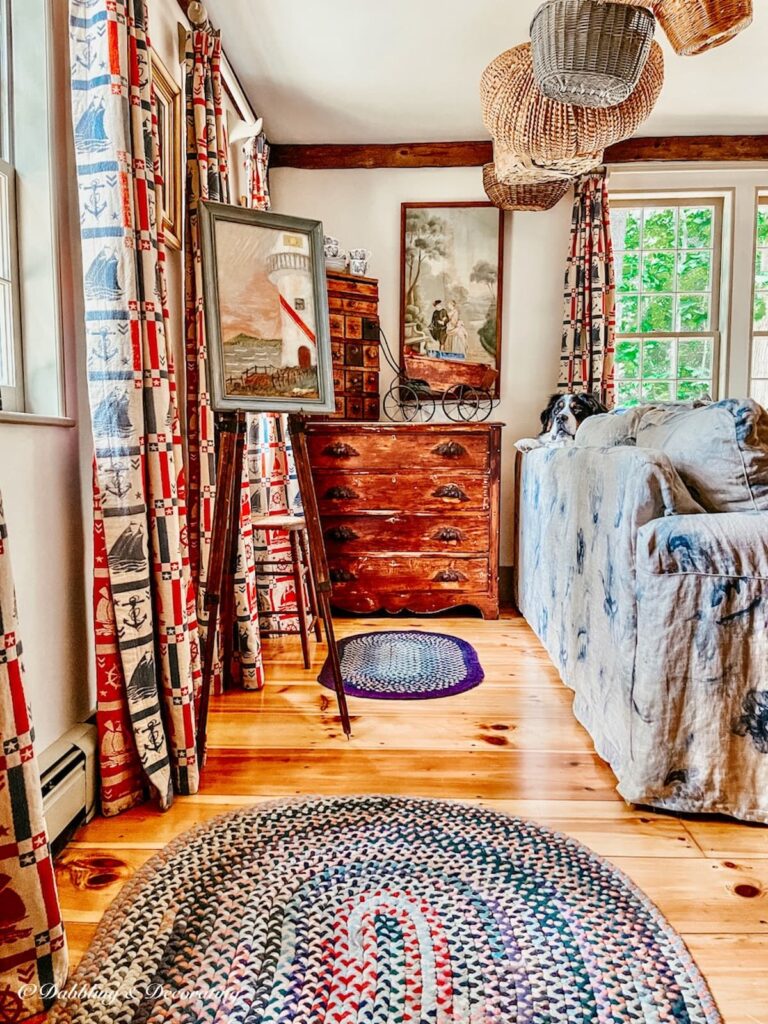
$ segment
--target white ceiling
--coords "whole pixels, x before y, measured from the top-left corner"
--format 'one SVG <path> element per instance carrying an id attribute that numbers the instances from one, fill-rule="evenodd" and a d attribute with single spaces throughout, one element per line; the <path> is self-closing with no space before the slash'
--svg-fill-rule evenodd
<path id="1" fill-rule="evenodd" d="M 205 0 L 213 22 L 221 28 L 225 50 L 256 110 L 265 117 L 265 129 L 273 142 L 338 143 L 472 140 L 487 137 L 479 115 L 478 84 L 483 67 L 499 52 L 529 38 L 528 27 L 539 0 L 246 0 Z M 656 110 L 639 134 L 768 133 L 768 2 L 756 0 L 754 25 L 728 45 L 696 58 L 677 58 L 658 29 L 666 54 L 666 84 Z"/>

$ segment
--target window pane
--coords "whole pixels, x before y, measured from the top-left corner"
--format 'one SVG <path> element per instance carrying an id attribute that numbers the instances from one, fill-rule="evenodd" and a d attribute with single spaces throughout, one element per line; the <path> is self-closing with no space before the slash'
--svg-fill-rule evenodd
<path id="1" fill-rule="evenodd" d="M 677 329 L 683 331 L 705 331 L 710 329 L 710 295 L 680 295 L 678 299 L 678 322 Z"/>
<path id="2" fill-rule="evenodd" d="M 680 210 L 680 247 L 690 249 L 711 248 L 713 243 L 714 211 L 712 207 L 685 207 Z"/>
<path id="3" fill-rule="evenodd" d="M 756 336 L 753 342 L 752 375 L 757 378 L 768 378 L 768 337 L 764 336 Z"/>
<path id="4" fill-rule="evenodd" d="M 700 338 L 696 339 L 682 340 L 678 343 L 678 369 L 677 374 L 679 378 L 687 379 L 691 378 L 710 381 L 712 376 L 714 343 L 712 339 Z"/>
<path id="5" fill-rule="evenodd" d="M 9 182 L 4 172 L 0 169 L 0 279 L 9 280 L 11 276 L 10 259 L 11 252 L 10 243 L 10 213 Z"/>
<path id="6" fill-rule="evenodd" d="M 617 252 L 615 259 L 615 275 L 617 292 L 637 292 L 640 287 L 640 256 L 636 253 Z"/>
<path id="7" fill-rule="evenodd" d="M 659 340 L 647 340 L 644 346 L 642 375 L 644 380 L 649 379 L 669 378 L 674 375 L 673 362 L 673 341 Z"/>
<path id="8" fill-rule="evenodd" d="M 768 379 L 764 380 L 754 380 L 752 383 L 751 395 L 757 402 L 766 408 L 768 408 Z"/>
<path id="9" fill-rule="evenodd" d="M 623 207 L 618 207 L 611 210 L 611 224 L 614 246 L 618 250 L 637 250 L 640 246 L 640 228 L 642 220 L 642 210 Z"/>
<path id="10" fill-rule="evenodd" d="M 768 249 L 758 249 L 756 253 L 755 269 L 756 277 L 756 287 L 760 289 L 768 289 Z"/>
<path id="11" fill-rule="evenodd" d="M 639 383 L 627 383 L 619 381 L 617 384 L 617 404 L 621 406 L 633 406 L 638 404 L 640 399 L 640 387 Z"/>
<path id="12" fill-rule="evenodd" d="M 661 295 L 650 297 L 642 297 L 641 329 L 643 333 L 664 332 L 671 332 L 673 328 L 674 297 L 670 295 Z"/>
<path id="13" fill-rule="evenodd" d="M 674 291 L 675 271 L 675 254 L 671 252 L 646 252 L 643 258 L 643 292 L 670 292 Z"/>
<path id="14" fill-rule="evenodd" d="M 642 244 L 644 249 L 671 249 L 676 247 L 677 241 L 677 208 L 663 208 L 647 207 L 644 212 L 644 223 Z"/>
<path id="15" fill-rule="evenodd" d="M 12 296 L 11 285 L 6 282 L 0 282 L 0 386 L 9 387 L 15 386 L 14 349 L 12 306 Z"/>
<path id="16" fill-rule="evenodd" d="M 682 401 L 700 398 L 711 397 L 709 383 L 690 381 L 679 381 L 677 391 L 677 398 Z"/>
<path id="17" fill-rule="evenodd" d="M 768 291 L 758 291 L 755 293 L 754 310 L 754 329 L 757 331 L 768 331 Z"/>
<path id="18" fill-rule="evenodd" d="M 712 258 L 712 252 L 700 251 L 696 252 L 680 253 L 678 259 L 678 290 L 688 292 L 698 292 L 709 291 L 711 286 Z"/>
<path id="19" fill-rule="evenodd" d="M 673 391 L 672 382 L 668 381 L 655 381 L 643 384 L 642 393 L 642 397 L 648 401 L 669 401 L 673 400 Z"/>
<path id="20" fill-rule="evenodd" d="M 619 333 L 637 333 L 638 329 L 639 303 L 639 299 L 637 295 L 631 296 L 623 295 L 618 297 L 617 306 L 617 329 Z"/>
<path id="21" fill-rule="evenodd" d="M 757 241 L 759 246 L 768 246 L 768 205 L 762 205 L 758 208 L 757 223 Z"/>
<path id="22" fill-rule="evenodd" d="M 640 343 L 632 341 L 622 341 L 617 343 L 615 353 L 615 375 L 618 380 L 627 379 L 638 379 L 640 370 Z"/>

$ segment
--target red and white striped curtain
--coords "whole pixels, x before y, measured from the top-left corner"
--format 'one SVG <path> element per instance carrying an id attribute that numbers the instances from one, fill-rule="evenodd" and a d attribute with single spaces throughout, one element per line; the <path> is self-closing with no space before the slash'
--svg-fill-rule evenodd
<path id="1" fill-rule="evenodd" d="M 199 782 L 195 742 L 195 694 L 201 680 L 194 590 L 187 548 L 186 492 L 172 355 L 168 337 L 163 245 L 156 203 L 158 151 L 153 105 L 146 0 L 70 0 L 70 43 L 72 78 L 72 108 L 81 227 L 89 401 L 94 441 L 94 601 L 102 811 L 112 815 L 143 801 L 149 782 L 162 808 L 170 807 L 174 792 L 195 793 Z"/>
<path id="2" fill-rule="evenodd" d="M 197 588 L 200 631 L 206 642 L 217 644 L 218 655 L 215 659 L 214 688 L 220 691 L 222 683 L 220 652 L 232 647 L 232 662 L 226 669 L 245 689 L 262 689 L 264 680 L 260 641 L 248 459 L 243 459 L 236 575 L 227 583 L 235 592 L 224 597 L 224 601 L 232 599 L 237 627 L 230 646 L 219 634 L 219 623 L 208 623 L 204 603 L 216 494 L 216 452 L 215 419 L 211 406 L 207 373 L 207 348 L 198 207 L 200 201 L 230 202 L 228 142 L 222 99 L 220 34 L 204 27 L 188 33 L 186 55 L 186 120 L 187 158 L 185 280 L 187 393 L 187 433 L 189 466 L 190 548 L 194 580 Z"/>
<path id="3" fill-rule="evenodd" d="M 615 284 L 607 174 L 604 169 L 580 178 L 576 185 L 569 246 L 565 275 L 563 328 L 559 388 L 567 392 L 580 391 L 596 394 L 609 409 L 615 401 L 614 366 L 615 332 Z"/>
<path id="4" fill-rule="evenodd" d="M 301 514 L 302 509 L 286 416 L 273 414 L 248 416 L 248 445 L 247 450 L 253 516 Z M 254 530 L 254 538 L 259 614 L 262 628 L 286 631 L 298 630 L 294 576 L 291 570 L 291 552 L 288 532 L 279 530 Z M 271 206 L 268 181 L 269 144 L 262 132 L 244 146 L 244 165 L 246 180 L 246 204 L 253 209 L 267 211 Z M 259 575 L 258 565 L 265 560 L 275 563 L 284 562 L 286 572 L 281 575 Z"/>
<path id="5" fill-rule="evenodd" d="M 0 768 L 0 1021 L 16 1022 L 48 1009 L 54 1001 L 56 988 L 63 986 L 67 973 L 67 949 L 44 818 L 39 768 L 34 749 L 34 731 L 24 689 L 21 640 L 8 545 L 8 537 L 0 496 L 0 741 L 3 755 Z"/>

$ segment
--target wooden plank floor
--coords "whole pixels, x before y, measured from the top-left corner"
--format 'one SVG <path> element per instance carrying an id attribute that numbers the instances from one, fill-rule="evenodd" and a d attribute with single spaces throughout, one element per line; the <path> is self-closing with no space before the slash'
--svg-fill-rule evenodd
<path id="1" fill-rule="evenodd" d="M 496 623 L 469 618 L 407 620 L 407 626 L 450 632 L 475 644 L 487 674 L 480 688 L 450 699 L 420 702 L 350 701 L 355 737 L 346 742 L 334 713 L 333 696 L 314 681 L 326 649 L 318 646 L 312 671 L 302 669 L 298 641 L 284 640 L 267 643 L 268 685 L 261 694 L 237 692 L 213 700 L 208 763 L 199 796 L 178 799 L 166 815 L 146 806 L 113 819 L 98 818 L 80 831 L 58 863 L 58 877 L 73 961 L 83 955 L 102 913 L 127 878 L 157 850 L 182 831 L 221 812 L 278 796 L 301 794 L 393 794 L 454 798 L 481 803 L 500 811 L 526 816 L 573 836 L 612 861 L 640 885 L 683 936 L 710 983 L 727 1024 L 768 1024 L 768 828 L 712 819 L 681 818 L 626 806 L 615 791 L 615 779 L 571 714 L 571 696 L 525 621 L 509 613 Z M 344 620 L 338 623 L 339 635 L 393 626 L 392 619 Z"/>

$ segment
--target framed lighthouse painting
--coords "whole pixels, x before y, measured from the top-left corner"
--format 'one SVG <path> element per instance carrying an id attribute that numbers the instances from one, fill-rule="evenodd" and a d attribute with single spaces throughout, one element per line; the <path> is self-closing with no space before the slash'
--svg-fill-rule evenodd
<path id="1" fill-rule="evenodd" d="M 323 247 L 323 230 L 321 222 L 256 211 L 218 203 L 200 203 L 201 241 L 209 369 L 212 406 L 215 411 L 328 413 L 335 410 L 330 335 Z"/>

